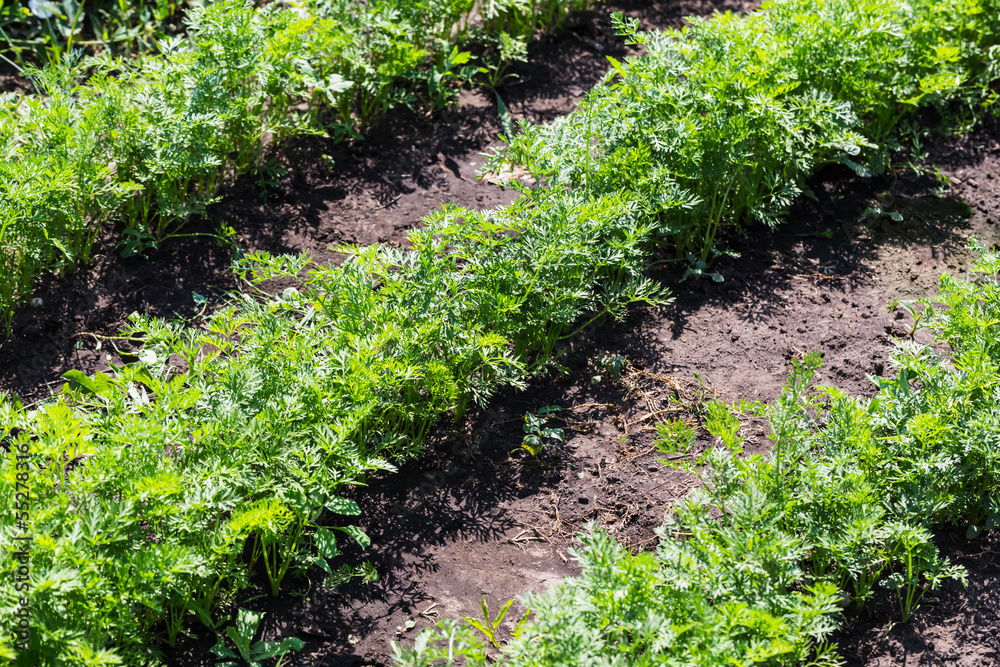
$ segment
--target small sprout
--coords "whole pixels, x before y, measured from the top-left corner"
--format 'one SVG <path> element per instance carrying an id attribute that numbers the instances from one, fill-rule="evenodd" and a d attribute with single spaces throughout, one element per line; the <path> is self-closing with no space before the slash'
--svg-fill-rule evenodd
<path id="1" fill-rule="evenodd" d="M 901 214 L 895 211 L 884 211 L 879 205 L 874 205 L 866 208 L 863 212 L 858 221 L 858 222 L 862 222 L 869 217 L 876 219 L 884 216 L 889 218 L 895 222 L 902 222 L 903 218 Z"/>
<path id="2" fill-rule="evenodd" d="M 158 250 L 158 243 L 156 237 L 151 233 L 130 227 L 122 231 L 122 237 L 117 247 L 121 249 L 121 258 L 130 258 L 141 254 L 145 258 L 148 252 Z"/>
<path id="3" fill-rule="evenodd" d="M 912 339 L 915 334 L 921 328 L 921 320 L 923 315 L 923 311 L 917 311 L 913 302 L 901 301 L 894 299 L 888 305 L 889 312 L 893 312 L 897 310 L 901 310 L 909 314 L 913 319 L 913 323 L 908 334 Z"/>
<path id="4" fill-rule="evenodd" d="M 264 613 L 240 608 L 237 613 L 235 624 L 226 628 L 226 634 L 235 648 L 235 651 L 227 645 L 223 636 L 219 633 L 217 643 L 209 651 L 224 661 L 216 663 L 216 667 L 239 667 L 239 665 L 249 665 L 253 667 L 260 667 L 262 662 L 276 657 L 279 666 L 287 652 L 301 650 L 304 642 L 294 637 L 283 638 L 280 642 L 262 641 L 253 641 Z"/>
<path id="5" fill-rule="evenodd" d="M 688 262 L 689 264 L 682 277 L 682 281 L 686 281 L 690 276 L 697 280 L 705 277 L 710 278 L 713 282 L 720 283 L 724 281 L 724 277 L 719 272 L 709 272 L 708 267 L 710 262 L 695 256 L 691 253 L 687 253 Z"/>
<path id="6" fill-rule="evenodd" d="M 937 186 L 931 189 L 931 193 L 936 197 L 940 199 L 946 198 L 952 191 L 952 185 L 949 177 L 939 167 L 933 165 L 934 177 L 938 184 Z"/>
<path id="7" fill-rule="evenodd" d="M 525 413 L 523 429 L 525 434 L 519 448 L 513 451 L 523 450 L 534 456 L 540 454 L 545 444 L 546 438 L 564 442 L 564 433 L 562 429 L 544 427 L 547 422 L 545 415 L 561 410 L 560 406 L 545 406 L 538 411 L 538 416 L 529 412 Z"/>
<path id="8" fill-rule="evenodd" d="M 858 176 L 862 178 L 869 178 L 873 175 L 871 169 L 865 165 L 860 164 L 852 160 L 845 155 L 841 157 L 842 162 Z"/>
<path id="9" fill-rule="evenodd" d="M 598 368 L 606 372 L 612 381 L 616 382 L 621 379 L 627 366 L 627 360 L 624 356 L 618 355 L 607 355 L 600 358 L 597 363 Z M 602 378 L 599 374 L 596 378 Z"/>
<path id="10" fill-rule="evenodd" d="M 478 630 L 487 638 L 493 647 L 498 648 L 502 648 L 498 635 L 498 630 L 506 615 L 513 603 L 513 600 L 509 600 L 500 610 L 495 619 L 491 619 L 486 598 L 484 596 L 481 604 L 482 610 L 482 620 L 475 619 L 463 616 L 463 618 L 469 625 Z M 519 636 L 523 625 L 531 613 L 530 608 L 524 614 L 513 631 L 512 634 L 515 638 Z"/>

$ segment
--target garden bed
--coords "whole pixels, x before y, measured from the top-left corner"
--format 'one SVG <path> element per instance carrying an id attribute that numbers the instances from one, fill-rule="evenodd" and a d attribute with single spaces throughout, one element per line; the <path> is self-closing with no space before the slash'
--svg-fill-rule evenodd
<path id="1" fill-rule="evenodd" d="M 318 579 L 292 593 L 246 604 L 269 612 L 264 621 L 266 637 L 297 636 L 307 644 L 291 665 L 387 664 L 390 640 L 412 620 L 408 636 L 437 617 L 477 616 L 482 595 L 493 609 L 512 597 L 546 587 L 575 570 L 567 555 L 585 521 L 599 521 L 630 549 L 647 548 L 671 503 L 690 491 L 693 479 L 658 465 L 648 413 L 677 407 L 679 416 L 709 394 L 729 400 L 776 398 L 790 368 L 790 360 L 816 348 L 826 354 L 819 380 L 861 395 L 874 392 L 865 376 L 883 374 L 891 337 L 906 337 L 909 321 L 886 310 L 888 300 L 930 296 L 941 271 L 960 275 L 969 262 L 964 242 L 971 233 L 992 245 L 1000 217 L 1000 131 L 994 122 L 962 140 L 940 140 L 921 165 L 938 165 L 954 186 L 948 190 L 933 178 L 903 171 L 875 180 L 858 178 L 845 167 L 827 168 L 810 182 L 820 201 L 797 203 L 786 227 L 725 240 L 742 258 L 719 261 L 725 283 L 679 281 L 679 272 L 658 275 L 678 296 L 672 307 L 636 309 L 624 323 L 598 325 L 567 345 L 560 360 L 568 373 L 535 380 L 526 391 L 507 391 L 458 427 L 438 427 L 422 460 L 355 493 L 366 508 L 360 522 L 374 543 L 366 555 L 382 575 L 378 584 L 353 583 L 332 591 L 318 588 Z M 258 182 L 247 178 L 229 187 L 199 231 L 225 221 L 235 226 L 241 248 L 279 253 L 308 250 L 320 260 L 337 260 L 327 247 L 338 242 L 399 244 L 425 213 L 448 199 L 479 209 L 511 201 L 512 192 L 472 179 L 484 151 L 500 127 L 487 97 L 467 93 L 464 108 L 435 119 L 396 114 L 366 144 L 345 148 L 302 139 L 277 155 L 287 173 L 261 201 Z M 65 280 L 48 279 L 35 292 L 44 304 L 19 313 L 12 336 L 0 344 L 0 388 L 35 400 L 72 367 L 89 373 L 106 368 L 107 346 L 84 334 L 113 335 L 130 312 L 191 315 L 199 309 L 191 294 L 238 287 L 228 269 L 228 251 L 197 239 L 172 242 L 148 261 L 118 259 L 110 235 L 102 241 L 103 258 Z M 997 661 L 996 538 L 967 542 L 962 535 L 943 534 L 944 552 L 970 568 L 969 590 L 948 584 L 935 605 L 925 605 L 911 623 L 884 634 L 894 618 L 886 600 L 876 601 L 874 618 L 850 616 L 840 639 L 843 656 L 861 665 L 990 664 Z M 514 115 L 537 121 L 567 112 L 606 70 L 604 55 L 623 55 L 601 14 L 570 26 L 577 36 L 542 45 L 519 83 L 505 90 Z M 550 420 L 567 432 L 562 455 L 518 455 L 524 414 L 552 405 L 566 408 Z M 170 659 L 179 665 L 212 664 L 206 649 L 216 641 L 206 633 L 199 639 L 182 639 Z M 701 8 L 647 8 L 626 8 L 663 24 Z M 768 447 L 761 424 L 744 424 L 751 451 Z M 614 380 L 599 358 L 624 357 L 624 382 Z M 860 219 L 873 204 L 903 216 Z"/>
<path id="2" fill-rule="evenodd" d="M 268 613 L 263 622 L 268 639 L 298 635 L 307 647 L 288 664 L 341 666 L 390 664 L 389 640 L 402 640 L 443 617 L 480 616 L 479 601 L 484 595 L 492 609 L 529 591 L 539 591 L 577 570 L 567 559 L 580 528 L 589 520 L 606 527 L 629 549 L 649 549 L 670 506 L 694 488 L 693 478 L 658 464 L 649 407 L 678 409 L 672 416 L 689 414 L 684 406 L 715 395 L 728 401 L 776 398 L 797 354 L 814 349 L 825 353 L 818 381 L 861 396 L 875 393 L 865 375 L 883 375 L 892 338 L 906 338 L 912 321 L 886 309 L 890 299 L 911 300 L 934 294 L 941 271 L 960 276 L 970 263 L 965 240 L 973 234 L 989 245 L 1000 240 L 1000 124 L 993 122 L 967 138 L 939 141 L 927 159 L 950 176 L 954 187 L 944 198 L 932 195 L 936 180 L 907 171 L 879 179 L 859 179 L 845 168 L 829 168 L 811 182 L 820 201 L 797 204 L 786 228 L 729 242 L 743 257 L 721 263 L 726 282 L 678 282 L 676 273 L 657 276 L 673 286 L 678 299 L 672 307 L 637 309 L 626 322 L 601 324 L 568 345 L 560 361 L 569 371 L 564 375 L 536 380 L 527 390 L 505 392 L 461 427 L 441 427 L 425 457 L 356 494 L 367 509 L 361 521 L 374 546 L 366 553 L 382 577 L 376 584 L 351 584 L 330 592 L 318 587 L 318 577 L 294 596 L 251 603 Z M 1000 575 L 997 537 L 968 541 L 962 531 L 939 534 L 943 553 L 969 569 L 969 588 L 950 582 L 906 624 L 891 628 L 898 615 L 886 591 L 862 613 L 849 613 L 837 639 L 848 665 L 896 666 L 954 664 L 970 667 L 1000 663 L 997 585 Z M 552 404 L 566 409 L 549 421 L 567 432 L 562 457 L 518 455 L 524 414 Z M 215 637 L 180 644 L 173 665 L 213 664 L 205 654 Z M 890 193 L 904 221 L 858 221 L 865 208 Z M 597 362 L 607 355 L 622 355 L 633 365 L 624 383 L 611 381 Z M 762 424 L 752 420 L 744 425 L 749 454 L 769 447 Z M 414 629 L 398 635 L 408 621 L 415 621 Z M 508 616 L 520 618 L 516 605 Z"/>
<path id="3" fill-rule="evenodd" d="M 309 251 L 320 263 L 334 257 L 328 248 L 341 242 L 400 244 L 425 215 L 449 200 L 473 208 L 488 208 L 513 201 L 515 192 L 474 180 L 484 152 L 502 130 L 495 103 L 487 91 L 462 91 L 458 107 L 433 116 L 398 109 L 363 141 L 342 144 L 316 137 L 300 137 L 274 156 L 285 173 L 264 193 L 258 179 L 246 175 L 225 188 L 209 219 L 194 218 L 185 229 L 190 233 L 214 233 L 221 221 L 234 226 L 240 248 L 276 253 Z M 132 311 L 165 317 L 193 315 L 198 309 L 191 292 L 211 297 L 218 291 L 237 287 L 229 267 L 229 250 L 204 237 L 174 239 L 148 258 L 122 259 L 116 249 L 122 228 L 108 228 L 100 235 L 93 262 L 65 278 L 44 276 L 31 294 L 44 302 L 41 308 L 20 308 L 9 335 L 0 341 L 0 391 L 14 391 L 31 401 L 48 395 L 50 383 L 60 384 L 60 374 L 71 367 L 90 373 L 107 367 L 104 345 L 98 353 L 88 333 L 114 336 Z M 529 64 L 514 64 L 518 76 L 501 89 L 515 119 L 542 122 L 567 113 L 607 72 L 607 54 L 621 58 L 630 53 L 612 31 L 608 14 L 618 8 L 646 18 L 646 27 L 679 26 L 684 16 L 754 7 L 752 2 L 690 0 L 685 2 L 617 4 L 570 19 L 566 33 L 534 44 Z"/>

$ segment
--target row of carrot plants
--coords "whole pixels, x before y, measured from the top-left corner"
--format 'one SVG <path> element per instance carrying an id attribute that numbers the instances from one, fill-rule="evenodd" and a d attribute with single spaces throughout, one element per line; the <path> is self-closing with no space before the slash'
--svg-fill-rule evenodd
<path id="1" fill-rule="evenodd" d="M 197 326 L 133 316 L 126 338 L 142 345 L 135 361 L 91 377 L 72 371 L 62 392 L 36 405 L 0 401 L 3 452 L 0 492 L 17 503 L 0 505 L 0 650 L 27 665 L 156 664 L 159 647 L 199 624 L 216 629 L 222 609 L 251 584 L 278 594 L 291 578 L 325 569 L 331 584 L 372 573 L 340 556 L 343 537 L 366 546 L 368 539 L 350 520 L 365 510 L 343 492 L 419 453 L 431 426 L 445 414 L 461 420 L 470 402 L 485 403 L 499 386 L 520 386 L 528 376 L 546 371 L 559 343 L 600 317 L 623 315 L 631 302 L 664 303 L 668 294 L 644 275 L 652 246 L 664 240 L 680 248 L 701 248 L 681 232 L 692 226 L 747 220 L 753 183 L 802 183 L 810 168 L 829 161 L 876 164 L 881 153 L 870 135 L 887 142 L 893 126 L 879 123 L 878 108 L 850 92 L 880 87 L 902 120 L 935 72 L 956 81 L 921 99 L 947 111 L 979 103 L 996 67 L 997 1 L 783 0 L 743 20 L 724 15 L 677 32 L 640 35 L 619 17 L 622 31 L 647 43 L 648 55 L 619 64 L 572 117 L 543 128 L 527 127 L 495 161 L 528 164 L 541 180 L 513 205 L 489 212 L 445 206 L 411 234 L 411 249 L 344 247 L 351 258 L 339 267 L 313 267 L 307 258 L 247 254 L 237 268 L 254 285 L 278 278 L 295 285 L 275 295 L 251 288 Z M 194 36 L 213 30 L 236 40 L 212 52 L 234 56 L 223 72 L 243 72 L 234 103 L 272 113 L 260 81 L 271 81 L 235 18 L 254 26 L 265 14 L 229 3 L 205 10 Z M 690 187 L 710 187 L 726 145 L 739 146 L 738 177 L 707 205 Z M 226 160 L 237 160 L 260 144 L 227 139 L 235 113 L 202 139 L 230 143 Z M 810 31 L 827 52 L 822 69 L 805 66 L 797 35 Z M 769 109 L 771 122 L 743 123 L 750 109 Z M 780 212 L 784 188 L 762 197 Z M 799 77 L 775 89 L 775 71 Z M 170 126 L 206 120 L 193 114 L 176 117 Z M 843 65 L 882 59 L 861 73 Z M 553 148 L 563 138 L 574 150 L 560 156 Z M 196 64 L 198 50 L 175 57 Z M 927 48 L 951 56 L 916 57 Z M 20 635 L 21 614 L 31 633 Z"/>
<path id="2" fill-rule="evenodd" d="M 518 164 L 550 188 L 581 189 L 595 196 L 607 192 L 626 192 L 659 227 L 657 234 L 700 276 L 720 251 L 715 241 L 722 226 L 741 229 L 752 223 L 775 227 L 796 197 L 810 194 L 804 179 L 822 165 L 841 162 L 864 177 L 884 171 L 901 138 L 901 126 L 915 132 L 914 115 L 918 109 L 934 109 L 942 124 L 961 132 L 998 98 L 988 85 L 1000 77 L 1000 13 L 994 0 L 807 2 L 775 0 L 745 18 L 730 14 L 696 21 L 682 31 L 638 33 L 637 22 L 621 18 L 616 25 L 629 42 L 645 45 L 646 55 L 613 65 L 604 84 L 592 91 L 577 111 L 548 125 L 521 124 L 521 132 L 508 145 L 496 150 L 486 167 L 496 171 Z"/>
<path id="3" fill-rule="evenodd" d="M 186 35 L 161 39 L 158 52 L 127 60 L 108 51 L 86 58 L 74 50 L 41 69 L 27 69 L 39 94 L 0 95 L 0 260 L 0 321 L 8 328 L 15 308 L 27 298 L 37 277 L 47 272 L 66 272 L 90 261 L 97 236 L 111 224 L 123 225 L 122 253 L 140 254 L 180 232 L 185 221 L 215 200 L 225 180 L 246 171 L 264 174 L 273 166 L 261 158 L 265 147 L 302 134 L 325 133 L 338 139 L 357 138 L 397 104 L 439 110 L 452 103 L 458 84 L 498 85 L 512 61 L 526 59 L 527 45 L 536 33 L 558 27 L 570 11 L 586 8 L 591 0 L 370 0 L 307 0 L 290 7 L 275 2 L 258 8 L 244 0 L 223 0 L 188 9 Z M 478 57 L 460 48 L 474 46 Z"/>
<path id="4" fill-rule="evenodd" d="M 694 434 L 684 422 L 661 425 L 660 450 L 672 455 L 665 463 L 697 474 L 702 486 L 672 509 L 655 552 L 630 553 L 604 532 L 591 525 L 575 555 L 584 572 L 524 601 L 534 615 L 518 627 L 510 644 L 490 646 L 476 628 L 448 620 L 422 632 L 411 646 L 395 645 L 397 664 L 416 667 L 495 664 L 540 667 L 560 665 L 734 665 L 835 667 L 844 664 L 830 640 L 848 606 L 865 607 L 879 589 L 888 590 L 898 608 L 898 622 L 908 622 L 926 595 L 950 578 L 965 583 L 966 571 L 939 553 L 932 529 L 961 528 L 971 540 L 1000 527 L 1000 361 L 1000 255 L 981 248 L 970 282 L 942 275 L 938 297 L 926 300 L 917 328 L 933 331 L 934 346 L 899 341 L 891 361 L 895 371 L 885 378 L 871 378 L 879 390 L 873 398 L 853 397 L 833 387 L 811 387 L 811 381 L 822 360 L 816 352 L 798 362 L 780 398 L 773 404 L 708 405 L 704 420 L 714 444 L 696 457 L 689 454 Z M 756 414 L 769 420 L 772 451 L 744 457 L 736 412 Z"/>

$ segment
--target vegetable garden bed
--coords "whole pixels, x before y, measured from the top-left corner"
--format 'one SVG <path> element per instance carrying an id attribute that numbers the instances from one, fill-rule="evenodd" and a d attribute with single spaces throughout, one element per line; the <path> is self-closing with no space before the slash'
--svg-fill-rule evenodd
<path id="1" fill-rule="evenodd" d="M 990 124 L 963 140 L 942 141 L 915 164 L 952 176 L 951 182 L 896 169 L 890 178 L 860 179 L 845 167 L 828 167 L 808 182 L 818 201 L 798 201 L 785 227 L 747 239 L 722 229 L 723 244 L 742 253 L 741 259 L 721 259 L 714 265 L 728 280 L 680 280 L 682 270 L 653 271 L 677 295 L 673 306 L 637 309 L 624 324 L 603 324 L 557 346 L 566 374 L 533 381 L 525 391 L 505 391 L 457 427 L 439 426 L 429 430 L 431 448 L 419 461 L 347 494 L 364 509 L 359 522 L 373 542 L 368 553 L 343 545 L 349 563 L 370 559 L 382 577 L 378 584 L 348 583 L 334 590 L 323 588 L 321 576 L 291 583 L 281 598 L 258 599 L 255 591 L 271 588 L 263 576 L 222 610 L 243 606 L 266 611 L 263 627 L 268 640 L 298 635 L 307 645 L 290 659 L 296 665 L 387 663 L 389 638 L 406 640 L 439 617 L 478 616 L 479 597 L 486 596 L 493 611 L 515 595 L 548 587 L 576 570 L 567 553 L 586 521 L 597 520 L 631 550 L 651 546 L 669 506 L 693 488 L 694 478 L 660 467 L 651 426 L 664 414 L 697 422 L 709 398 L 774 400 L 794 361 L 813 348 L 827 353 L 819 379 L 862 397 L 874 391 L 864 374 L 885 375 L 889 337 L 906 337 L 908 321 L 884 310 L 888 300 L 930 296 L 941 271 L 961 271 L 970 262 L 964 239 L 971 233 L 992 244 L 1000 209 L 995 182 L 998 129 Z M 366 149 L 348 151 L 310 140 L 292 146 L 277 155 L 288 171 L 259 202 L 260 181 L 240 180 L 208 217 L 236 225 L 243 250 L 317 250 L 320 258 L 338 258 L 324 250 L 332 241 L 401 243 L 422 214 L 447 198 L 476 208 L 503 203 L 511 194 L 470 180 L 492 132 L 476 127 L 491 111 L 482 98 L 468 97 L 465 110 L 431 120 L 400 116 Z M 48 394 L 42 383 L 73 367 L 93 372 L 104 367 L 108 341 L 78 334 L 112 335 L 129 311 L 193 314 L 205 305 L 189 292 L 212 295 L 207 286 L 230 287 L 224 250 L 181 241 L 147 262 L 102 259 L 94 268 L 42 288 L 42 307 L 23 311 L 3 349 L 5 387 L 35 398 Z M 916 651 L 926 663 L 986 664 L 997 659 L 995 601 L 988 589 L 997 576 L 994 537 L 967 543 L 963 535 L 940 534 L 943 553 L 970 567 L 970 593 L 951 585 L 907 625 L 881 635 L 893 620 L 887 598 L 875 597 L 875 618 L 851 615 L 840 641 L 843 655 L 862 664 L 910 664 Z M 548 67 L 526 68 L 524 88 L 510 87 L 510 108 L 534 121 L 568 110 L 593 81 L 567 82 L 562 72 L 584 62 L 594 77 L 601 75 L 603 56 L 590 41 L 611 49 L 607 31 L 583 23 L 565 61 L 566 42 L 550 49 Z M 215 635 L 202 631 L 167 653 L 175 664 L 207 664 Z M 521 447 L 526 412 L 537 417 L 540 428 L 562 428 L 565 444 L 550 439 L 536 456 Z M 749 453 L 769 449 L 762 424 L 749 418 L 742 425 Z M 97 308 L 78 309 L 75 299 L 95 297 Z M 185 282 L 164 288 L 164 282 L 180 272 Z M 286 278 L 267 288 L 282 290 L 293 282 Z M 697 446 L 712 442 L 702 430 Z M 41 335 L 51 346 L 38 349 Z"/>
<path id="2" fill-rule="evenodd" d="M 624 323 L 603 325 L 582 337 L 561 361 L 571 372 L 495 398 L 488 410 L 472 412 L 467 426 L 442 429 L 425 458 L 375 482 L 357 497 L 367 503 L 363 526 L 373 539 L 366 553 L 382 576 L 376 585 L 351 584 L 331 592 L 310 588 L 306 599 L 258 600 L 249 605 L 269 612 L 263 622 L 270 639 L 294 634 L 308 645 L 292 665 L 391 665 L 388 640 L 405 641 L 443 617 L 480 617 L 479 600 L 484 595 L 492 611 L 527 591 L 544 590 L 578 569 L 563 561 L 588 519 L 607 527 L 628 548 L 648 550 L 669 507 L 692 489 L 692 478 L 664 468 L 651 445 L 656 436 L 640 419 L 651 412 L 644 393 L 667 408 L 680 407 L 670 384 L 638 376 L 638 393 L 613 380 L 593 385 L 593 376 L 608 377 L 600 358 L 621 354 L 643 371 L 679 380 L 685 401 L 709 396 L 709 388 L 727 400 L 776 398 L 795 355 L 815 348 L 825 353 L 818 380 L 858 395 L 871 395 L 875 388 L 864 376 L 885 374 L 891 336 L 905 339 L 912 321 L 886 309 L 891 298 L 913 299 L 934 293 L 942 269 L 962 275 L 970 264 L 964 241 L 970 233 L 995 243 L 1000 205 L 1000 128 L 994 124 L 962 140 L 942 140 L 927 159 L 954 177 L 954 190 L 943 199 L 933 195 L 937 180 L 903 171 L 894 179 L 860 180 L 844 167 L 831 170 L 811 182 L 821 202 L 805 201 L 793 211 L 789 226 L 752 242 L 732 239 L 744 257 L 724 262 L 725 283 L 676 283 L 678 302 L 670 308 L 640 310 Z M 1000 577 L 996 537 L 967 540 L 963 530 L 938 534 L 943 554 L 969 569 L 969 588 L 950 581 L 905 624 L 890 629 L 899 612 L 887 590 L 862 611 L 850 613 L 836 639 L 848 666 L 991 665 L 998 660 L 996 587 Z M 551 405 L 567 407 L 604 404 L 556 413 L 549 425 L 565 429 L 566 443 L 559 458 L 554 447 L 538 459 L 511 453 L 523 440 L 523 415 Z M 904 221 L 857 221 L 862 211 L 886 192 L 893 192 Z M 186 643 L 174 665 L 210 664 L 200 658 L 214 640 L 205 634 L 201 642 Z M 749 419 L 744 425 L 748 455 L 769 448 L 761 422 Z M 525 608 L 514 605 L 501 632 L 506 639 Z M 700 395 L 695 373 L 706 382 L 706 394 Z M 415 629 L 398 635 L 410 620 Z"/>
<path id="3" fill-rule="evenodd" d="M 443 428 L 423 459 L 377 481 L 355 497 L 367 505 L 362 524 L 373 544 L 362 556 L 370 559 L 382 576 L 376 584 L 349 584 L 331 592 L 303 584 L 304 598 L 260 599 L 246 605 L 267 612 L 262 624 L 268 638 L 299 636 L 307 645 L 290 665 L 390 665 L 389 640 L 411 641 L 417 631 L 444 617 L 480 617 L 479 600 L 485 595 L 492 611 L 526 592 L 544 590 L 578 569 L 563 560 L 585 522 L 596 519 L 629 548 L 648 549 L 668 507 L 692 489 L 692 479 L 659 465 L 647 421 L 634 423 L 650 412 L 644 393 L 667 407 L 679 407 L 671 385 L 639 376 L 638 393 L 613 380 L 593 385 L 601 357 L 622 355 L 644 371 L 679 380 L 686 401 L 701 397 L 695 374 L 726 400 L 776 398 L 795 354 L 816 348 L 826 354 L 819 380 L 861 396 L 875 390 L 865 376 L 883 374 L 891 337 L 906 338 L 911 320 L 886 310 L 891 298 L 913 299 L 934 293 L 942 269 L 962 275 L 970 259 L 964 244 L 969 233 L 995 243 L 1000 206 L 1000 128 L 993 124 L 962 140 L 940 140 L 927 160 L 953 176 L 953 189 L 945 198 L 935 197 L 936 179 L 902 171 L 897 179 L 859 179 L 844 167 L 829 170 L 811 183 L 821 202 L 805 201 L 794 209 L 788 226 L 753 242 L 731 239 L 743 258 L 724 262 L 725 283 L 677 283 L 678 273 L 660 276 L 675 285 L 678 301 L 673 307 L 639 310 L 626 323 L 603 325 L 583 336 L 561 361 L 571 372 L 495 398 L 488 410 L 473 412 L 463 428 Z M 996 586 L 1000 579 L 997 538 L 970 540 L 961 531 L 940 533 L 941 552 L 969 569 L 969 587 L 950 582 L 906 624 L 890 629 L 899 616 L 892 597 L 885 591 L 864 612 L 851 612 L 836 640 L 848 665 L 991 665 L 998 659 Z M 550 405 L 567 407 L 604 404 L 556 413 L 549 425 L 564 428 L 567 440 L 560 458 L 553 447 L 540 459 L 513 454 L 523 438 L 523 415 Z M 904 221 L 858 220 L 862 211 L 886 192 L 893 192 Z M 172 665 L 212 665 L 204 655 L 215 639 L 205 632 L 199 641 L 183 641 Z M 746 421 L 747 454 L 768 448 L 760 421 Z M 511 610 L 501 632 L 506 638 L 524 609 L 518 603 Z M 409 620 L 416 626 L 400 636 Z"/>

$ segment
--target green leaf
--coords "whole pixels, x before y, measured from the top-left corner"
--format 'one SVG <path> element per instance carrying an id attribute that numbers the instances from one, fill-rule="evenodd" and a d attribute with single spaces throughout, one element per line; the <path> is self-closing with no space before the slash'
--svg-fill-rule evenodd
<path id="1" fill-rule="evenodd" d="M 870 168 L 855 162 L 846 156 L 842 156 L 840 160 L 860 177 L 865 178 L 870 178 L 872 175 Z"/>
<path id="2" fill-rule="evenodd" d="M 163 359 L 155 350 L 148 348 L 142 348 L 136 355 L 141 363 L 153 366 L 159 365 Z"/>
<path id="3" fill-rule="evenodd" d="M 333 532 L 323 527 L 318 527 L 316 531 L 314 538 L 318 553 L 325 558 L 335 558 L 340 555 L 335 536 Z"/>
<path id="4" fill-rule="evenodd" d="M 63 373 L 63 377 L 70 381 L 70 385 L 71 389 L 95 395 L 99 393 L 99 389 L 95 381 L 79 370 L 70 370 Z"/>
<path id="5" fill-rule="evenodd" d="M 627 72 L 624 68 L 621 62 L 609 55 L 606 57 L 609 62 L 617 73 L 619 75 L 623 78 L 627 78 Z"/>
<path id="6" fill-rule="evenodd" d="M 490 639 L 491 633 L 484 624 L 484 623 L 476 619 L 464 616 L 463 615 L 463 620 L 466 621 L 469 625 L 478 630 L 485 636 Z"/>
<path id="7" fill-rule="evenodd" d="M 295 489 L 279 495 L 287 502 L 290 507 L 294 509 L 300 518 L 305 521 L 311 520 L 317 512 L 321 511 L 322 506 L 310 496 L 300 489 Z"/>
<path id="8" fill-rule="evenodd" d="M 267 653 L 271 648 L 277 646 L 277 642 L 268 642 L 261 640 L 253 644 L 250 649 L 250 658 L 257 661 L 270 657 Z"/>
<path id="9" fill-rule="evenodd" d="M 370 538 L 359 528 L 355 526 L 347 526 L 343 527 L 335 527 L 336 530 L 339 530 L 347 534 L 359 544 L 363 549 L 367 549 L 371 543 Z"/>
<path id="10" fill-rule="evenodd" d="M 303 649 L 303 643 L 300 639 L 293 637 L 283 639 L 280 643 L 276 642 L 260 642 L 254 647 L 253 656 L 253 660 L 265 660 L 273 657 L 277 655 L 286 653 L 290 650 L 297 651 Z"/>
<path id="11" fill-rule="evenodd" d="M 234 652 L 223 643 L 220 636 L 219 642 L 210 648 L 209 651 L 220 658 L 227 658 L 237 660 L 241 657 Z"/>
<path id="12" fill-rule="evenodd" d="M 544 447 L 544 443 L 542 439 L 536 435 L 531 434 L 524 436 L 520 447 L 528 451 L 532 456 L 536 456 L 541 452 Z"/>
<path id="13" fill-rule="evenodd" d="M 510 599 L 501 609 L 493 623 L 494 628 L 499 628 L 502 622 L 514 601 L 513 599 Z"/>
<path id="14" fill-rule="evenodd" d="M 418 655 L 423 652 L 426 647 L 433 636 L 433 632 L 429 631 L 421 631 L 417 636 L 414 642 L 414 650 Z"/>
<path id="15" fill-rule="evenodd" d="M 213 620 L 211 612 L 201 600 L 190 599 L 187 604 L 193 609 L 201 622 L 210 629 L 215 630 L 218 624 Z"/>
<path id="16" fill-rule="evenodd" d="M 333 497 L 327 501 L 326 506 L 330 511 L 336 514 L 351 516 L 356 516 L 361 514 L 361 507 L 354 501 L 339 497 Z"/>
<path id="17" fill-rule="evenodd" d="M 119 242 L 118 247 L 122 248 L 121 255 L 124 258 L 129 258 L 140 254 L 144 254 L 147 250 L 158 250 L 158 245 L 154 236 L 148 232 L 143 231 L 133 228 L 126 228 L 122 234 L 122 238 Z"/>
<path id="18" fill-rule="evenodd" d="M 540 431 L 540 435 L 544 438 L 549 438 L 557 440 L 563 443 L 564 439 L 564 432 L 562 429 L 552 428 L 545 428 Z"/>
<path id="19" fill-rule="evenodd" d="M 514 136 L 513 121 L 511 113 L 498 92 L 494 90 L 497 102 L 498 112 L 503 130 L 506 137 L 511 138 Z"/>
<path id="20" fill-rule="evenodd" d="M 249 639 L 242 636 L 236 626 L 230 626 L 226 628 L 226 633 L 237 648 L 237 650 L 242 658 L 249 660 Z"/>
<path id="21" fill-rule="evenodd" d="M 334 73 L 329 78 L 326 89 L 333 93 L 340 93 L 345 92 L 351 88 L 354 84 L 353 82 L 342 77 L 341 75 Z"/>
<path id="22" fill-rule="evenodd" d="M 526 622 L 533 611 L 531 609 L 527 609 L 522 616 L 513 631 L 512 635 L 515 639 L 519 638 L 524 628 L 523 627 Z"/>
<path id="23" fill-rule="evenodd" d="M 458 52 L 457 46 L 452 48 L 454 49 L 448 59 L 450 66 L 462 65 L 468 63 L 472 55 L 470 51 Z"/>
<path id="24" fill-rule="evenodd" d="M 236 628 L 240 637 L 244 640 L 244 645 L 248 647 L 250 641 L 256 634 L 261 620 L 265 614 L 264 612 L 256 612 L 244 608 L 240 608 L 237 613 Z"/>

